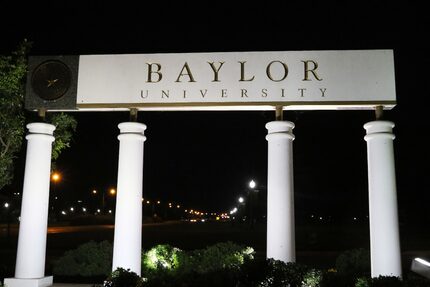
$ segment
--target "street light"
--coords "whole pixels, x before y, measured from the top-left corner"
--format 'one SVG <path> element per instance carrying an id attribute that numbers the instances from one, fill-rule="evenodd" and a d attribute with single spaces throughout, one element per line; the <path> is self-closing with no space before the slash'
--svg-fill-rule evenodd
<path id="1" fill-rule="evenodd" d="M 101 211 L 104 212 L 105 208 L 105 199 L 106 193 L 102 191 L 101 193 L 102 207 Z M 109 194 L 113 196 L 116 194 L 116 189 L 114 188 L 110 188 L 108 191 Z M 93 189 L 92 192 L 93 195 L 95 195 L 99 192 L 95 189 Z M 98 208 L 98 213 L 100 213 L 99 209 Z"/>
<path id="2" fill-rule="evenodd" d="M 59 172 L 55 171 L 51 173 L 51 181 L 53 182 L 52 187 L 52 195 L 56 200 L 57 196 L 58 188 L 57 186 L 58 184 L 61 180 L 61 175 Z M 51 208 L 54 216 L 56 219 L 56 202 L 54 199 L 52 202 L 52 206 Z"/>
<path id="3" fill-rule="evenodd" d="M 241 195 L 238 199 L 239 204 L 240 203 L 244 203 L 244 199 Z"/>
<path id="4" fill-rule="evenodd" d="M 57 172 L 53 172 L 51 175 L 51 180 L 55 183 L 59 182 L 61 179 L 61 175 Z"/>
<path id="5" fill-rule="evenodd" d="M 249 188 L 254 192 L 248 192 L 249 198 L 248 206 L 249 214 L 249 219 L 251 228 L 253 228 L 256 219 L 254 213 L 254 206 L 256 203 L 257 198 L 253 198 L 256 196 L 257 196 L 258 189 L 256 189 L 256 182 L 253 180 L 252 179 L 249 183 Z"/>

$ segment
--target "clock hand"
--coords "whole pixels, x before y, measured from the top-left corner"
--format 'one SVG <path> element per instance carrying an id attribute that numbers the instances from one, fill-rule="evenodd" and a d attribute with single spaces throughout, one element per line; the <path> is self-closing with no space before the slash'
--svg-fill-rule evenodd
<path id="1" fill-rule="evenodd" d="M 52 80 L 47 80 L 48 84 L 47 85 L 48 88 L 54 85 L 58 80 L 59 79 L 56 79 Z"/>

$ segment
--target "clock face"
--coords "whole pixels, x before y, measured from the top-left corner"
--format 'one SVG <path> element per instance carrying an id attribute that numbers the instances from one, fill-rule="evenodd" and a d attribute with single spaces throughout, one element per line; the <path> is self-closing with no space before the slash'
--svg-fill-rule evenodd
<path id="1" fill-rule="evenodd" d="M 51 60 L 44 62 L 37 66 L 32 75 L 31 84 L 34 91 L 38 96 L 44 100 L 49 101 L 54 101 L 62 97 L 68 90 L 71 84 L 71 72 L 69 68 L 63 63 L 59 61 L 55 60 Z"/>

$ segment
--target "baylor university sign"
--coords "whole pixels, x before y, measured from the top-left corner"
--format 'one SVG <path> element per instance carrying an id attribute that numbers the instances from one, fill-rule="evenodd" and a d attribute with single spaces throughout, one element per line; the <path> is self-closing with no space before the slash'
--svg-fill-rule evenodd
<path id="1" fill-rule="evenodd" d="M 392 122 L 378 119 L 382 109 L 392 109 L 396 103 L 393 50 L 354 50 L 348 51 L 231 52 L 225 53 L 90 55 L 72 56 L 37 56 L 29 58 L 25 103 L 27 110 L 38 110 L 43 117 L 45 111 L 101 111 L 130 110 L 135 121 L 137 110 L 276 110 L 277 120 L 266 123 L 268 144 L 267 179 L 267 257 L 289 262 L 296 261 L 295 248 L 293 157 L 294 123 L 282 120 L 282 110 L 351 109 L 377 109 L 377 119 L 365 124 L 368 160 L 369 215 L 372 276 L 401 276 L 401 265 L 393 143 Z M 16 264 L 15 277 L 4 279 L 8 287 L 52 285 L 52 276 L 45 276 L 45 263 L 51 155 L 55 126 L 42 122 L 28 124 L 27 150 Z M 119 155 L 114 243 L 112 269 L 121 267 L 141 274 L 143 151 L 146 125 L 134 121 L 119 123 Z"/>
<path id="2" fill-rule="evenodd" d="M 28 90 L 27 107 L 35 109 L 51 105 L 55 109 L 66 109 L 88 110 L 136 108 L 144 110 L 182 110 L 221 109 L 264 110 L 271 109 L 275 106 L 283 106 L 287 109 L 313 109 L 372 108 L 376 105 L 382 105 L 390 109 L 395 103 L 395 89 L 393 55 L 391 50 L 374 50 L 368 51 L 359 50 L 355 51 L 328 51 L 209 53 L 168 54 L 89 55 L 58 57 L 31 57 Z M 74 98 L 74 105 L 63 106 L 58 105 L 69 89 L 74 91 L 67 96 Z M 44 93 L 53 92 L 59 86 L 64 95 L 58 94 L 55 99 L 44 99 Z"/>

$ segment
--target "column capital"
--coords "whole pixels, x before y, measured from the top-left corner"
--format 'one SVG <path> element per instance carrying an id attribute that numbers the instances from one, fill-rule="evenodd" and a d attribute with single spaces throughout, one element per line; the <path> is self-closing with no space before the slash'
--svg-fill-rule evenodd
<path id="1" fill-rule="evenodd" d="M 266 140 L 278 138 L 285 137 L 291 140 L 294 140 L 295 136 L 293 135 L 292 131 L 295 126 L 293 122 L 287 121 L 274 121 L 267 123 L 265 127 L 268 131 L 268 135 L 266 136 Z"/>
<path id="2" fill-rule="evenodd" d="M 144 132 L 146 129 L 147 128 L 145 124 L 140 123 L 136 122 L 123 122 L 119 124 L 118 123 L 118 128 L 119 128 L 121 133 L 135 133 L 144 134 Z"/>
<path id="3" fill-rule="evenodd" d="M 26 126 L 30 133 L 42 134 L 53 135 L 53 131 L 57 128 L 54 125 L 40 122 L 36 122 L 34 123 L 30 123 L 26 125 Z"/>
<path id="4" fill-rule="evenodd" d="M 395 136 L 392 132 L 395 125 L 393 122 L 389 121 L 381 121 L 377 120 L 379 121 L 372 121 L 367 123 L 363 126 L 366 131 L 367 135 L 363 138 L 367 141 L 376 138 L 388 138 L 394 140 Z"/>
<path id="5" fill-rule="evenodd" d="M 127 138 L 132 138 L 139 139 L 145 141 L 146 137 L 144 136 L 144 132 L 147 128 L 145 124 L 134 122 L 124 122 L 117 125 L 120 130 L 120 134 L 118 137 L 119 140 Z"/>
<path id="6" fill-rule="evenodd" d="M 39 136 L 45 137 L 53 141 L 54 141 L 53 133 L 56 128 L 54 125 L 40 122 L 36 122 L 34 123 L 30 123 L 26 125 L 26 126 L 29 131 L 29 133 L 26 137 L 27 140 L 36 137 L 41 137 Z"/>

